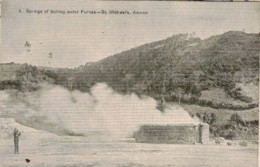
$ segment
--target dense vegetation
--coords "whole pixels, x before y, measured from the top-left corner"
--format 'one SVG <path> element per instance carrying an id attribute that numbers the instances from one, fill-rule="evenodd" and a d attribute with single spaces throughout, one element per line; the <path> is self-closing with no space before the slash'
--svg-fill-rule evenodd
<path id="1" fill-rule="evenodd" d="M 212 136 L 219 137 L 223 137 L 227 139 L 244 139 L 242 140 L 249 139 L 257 139 L 258 135 L 258 121 L 256 120 L 251 120 L 249 121 L 244 119 L 237 113 L 235 113 L 231 115 L 226 123 L 222 125 L 216 124 L 217 119 L 218 119 L 215 113 L 213 113 L 205 112 L 204 114 L 196 113 L 196 115 L 201 121 L 206 123 L 210 125 L 210 132 Z"/>
<path id="2" fill-rule="evenodd" d="M 87 63 L 86 65 L 70 71 L 70 82 L 64 85 L 72 89 L 78 89 L 82 91 L 88 91 L 92 85 L 98 82 L 106 82 L 117 91 L 121 93 L 129 93 L 133 92 L 139 95 L 148 95 L 162 102 L 169 101 L 175 101 L 208 106 L 215 108 L 246 109 L 257 107 L 259 105 L 249 96 L 244 96 L 241 92 L 241 88 L 237 86 L 237 82 L 245 84 L 252 83 L 258 86 L 259 49 L 260 39 L 258 34 L 247 34 L 243 32 L 228 32 L 221 35 L 216 36 L 203 40 L 193 37 L 189 34 L 183 34 L 175 35 L 164 40 L 143 45 L 107 58 L 95 63 Z M 215 101 L 203 98 L 202 97 L 204 91 L 216 89 L 215 88 L 223 90 L 230 99 L 234 99 L 240 101 L 242 105 L 224 101 Z"/>
<path id="3" fill-rule="evenodd" d="M 12 63 L 8 63 L 10 64 L 2 64 L 1 71 L 4 72 L 3 69 L 5 69 L 5 67 L 9 67 L 6 69 L 10 70 L 10 68 L 14 67 L 13 72 L 15 76 L 14 77 L 10 77 L 6 79 L 0 81 L 0 90 L 9 89 L 16 89 L 23 92 L 33 91 L 37 90 L 41 88 L 41 84 L 45 83 L 56 84 L 61 84 L 65 82 L 66 78 L 58 76 L 56 73 L 50 70 L 46 70 L 44 69 L 40 70 L 35 66 L 30 65 L 26 64 L 19 65 Z"/>

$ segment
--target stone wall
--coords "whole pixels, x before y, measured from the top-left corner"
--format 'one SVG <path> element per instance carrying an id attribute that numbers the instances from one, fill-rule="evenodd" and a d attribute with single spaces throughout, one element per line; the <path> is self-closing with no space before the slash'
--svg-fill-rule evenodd
<path id="1" fill-rule="evenodd" d="M 177 144 L 195 144 L 196 142 L 196 125 L 190 124 L 188 125 L 144 125 L 140 127 L 139 131 L 135 134 L 135 138 L 137 142 L 148 143 L 158 143 Z"/>
<path id="2" fill-rule="evenodd" d="M 208 124 L 203 123 L 200 123 L 196 124 L 188 124 L 166 125 L 144 125 L 140 127 L 139 131 L 135 133 L 135 136 L 136 142 L 145 143 L 155 143 L 176 144 L 191 144 L 200 143 L 204 144 L 208 143 L 209 139 L 209 128 Z"/>

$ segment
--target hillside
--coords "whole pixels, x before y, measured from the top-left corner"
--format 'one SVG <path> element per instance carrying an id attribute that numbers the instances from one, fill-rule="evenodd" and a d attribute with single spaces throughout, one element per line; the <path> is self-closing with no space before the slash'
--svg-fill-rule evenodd
<path id="1" fill-rule="evenodd" d="M 245 88 L 248 89 L 253 88 L 254 92 L 258 92 L 258 81 L 259 51 L 260 39 L 258 34 L 248 34 L 243 32 L 231 31 L 220 35 L 214 36 L 204 40 L 194 37 L 189 34 L 178 34 L 163 40 L 143 45 L 118 54 L 114 55 L 95 63 L 89 63 L 77 69 L 71 70 L 69 87 L 73 89 L 78 89 L 82 91 L 88 91 L 91 86 L 98 82 L 105 82 L 119 92 L 124 93 L 128 93 L 133 92 L 139 95 L 146 95 L 151 96 L 158 100 L 165 101 L 178 101 L 216 108 L 243 109 L 253 108 L 258 106 L 258 97 L 243 93 Z M 213 95 L 219 96 L 214 99 L 210 98 Z"/>
<path id="2" fill-rule="evenodd" d="M 203 40 L 193 36 L 193 34 L 182 34 L 174 35 L 164 40 L 154 42 L 137 47 L 109 57 L 97 62 L 86 64 L 74 69 L 58 68 L 36 67 L 24 64 L 23 65 L 11 63 L 0 65 L 1 75 L 1 80 L 0 87 L 2 90 L 8 88 L 16 88 L 22 90 L 37 90 L 40 83 L 47 82 L 62 85 L 70 89 L 77 89 L 86 92 L 97 82 L 105 82 L 117 91 L 121 93 L 128 93 L 133 92 L 140 96 L 147 95 L 152 97 L 162 102 L 181 102 L 216 108 L 240 110 L 254 108 L 258 106 L 258 85 L 259 79 L 258 75 L 260 38 L 258 34 L 248 34 L 243 32 L 231 31 L 221 35 L 213 36 L 207 39 Z"/>

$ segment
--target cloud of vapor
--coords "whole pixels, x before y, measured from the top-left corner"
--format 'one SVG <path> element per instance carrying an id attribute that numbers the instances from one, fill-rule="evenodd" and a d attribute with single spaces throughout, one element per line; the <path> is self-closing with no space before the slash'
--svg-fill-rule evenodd
<path id="1" fill-rule="evenodd" d="M 165 113 L 162 113 L 156 109 L 157 104 L 155 100 L 149 97 L 140 98 L 134 94 L 123 95 L 116 93 L 109 87 L 105 84 L 99 83 L 92 87 L 90 93 L 84 93 L 77 91 L 70 91 L 59 86 L 45 86 L 42 90 L 30 93 L 23 93 L 2 91 L 0 97 L 0 115 L 14 117 L 23 123 L 38 128 L 42 128 L 52 132 L 52 128 L 69 130 L 74 133 L 89 134 L 95 132 L 106 134 L 108 134 L 114 137 L 126 137 L 132 135 L 134 131 L 138 130 L 139 126 L 145 124 L 164 124 L 187 123 L 195 123 L 196 121 L 192 119 L 186 111 L 180 107 L 172 106 L 167 109 Z"/>

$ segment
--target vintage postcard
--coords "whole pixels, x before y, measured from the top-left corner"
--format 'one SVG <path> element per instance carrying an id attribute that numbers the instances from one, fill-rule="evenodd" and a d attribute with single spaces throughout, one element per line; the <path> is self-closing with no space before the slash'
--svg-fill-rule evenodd
<path id="1" fill-rule="evenodd" d="M 241 3 L 154 1 L 93 1 L 81 0 L 77 1 L 57 0 L 3 0 L 1 5 L 1 44 L 0 67 L 0 166 L 7 167 L 142 167 L 258 167 L 259 101 L 260 6 L 259 2 Z"/>

